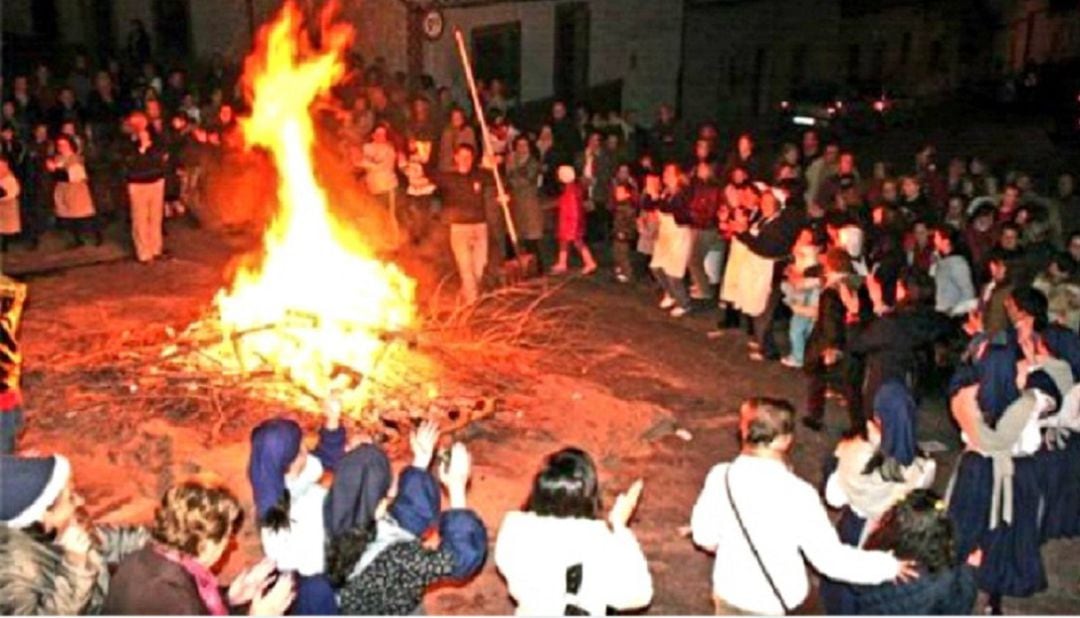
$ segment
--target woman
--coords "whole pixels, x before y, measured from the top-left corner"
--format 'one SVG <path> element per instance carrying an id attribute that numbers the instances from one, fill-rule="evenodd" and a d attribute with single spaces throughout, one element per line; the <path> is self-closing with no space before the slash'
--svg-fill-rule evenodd
<path id="1" fill-rule="evenodd" d="M 70 464 L 66 458 L 59 455 L 29 458 L 4 455 L 0 457 L 0 557 L 0 615 L 67 615 L 100 613 L 110 585 L 109 565 L 143 546 L 147 538 L 146 531 L 138 528 L 113 528 L 89 524 L 82 509 L 83 501 L 74 486 Z"/>
<path id="2" fill-rule="evenodd" d="M 345 455 L 338 465 L 326 509 L 328 576 L 338 592 L 341 613 L 351 615 L 414 615 L 423 613 L 422 601 L 425 593 L 435 582 L 462 581 L 473 576 L 484 564 L 487 547 L 487 531 L 477 515 L 466 507 L 466 492 L 471 466 L 468 452 L 462 443 L 455 445 L 442 469 L 442 479 L 450 497 L 450 510 L 440 512 L 440 489 L 429 469 L 440 434 L 434 424 L 425 424 L 412 436 L 413 464 L 401 472 L 396 495 L 390 493 L 393 476 L 389 460 L 379 447 L 369 444 L 362 445 Z M 427 533 L 438 528 L 440 544 L 430 549 L 422 542 Z"/>
<path id="3" fill-rule="evenodd" d="M 93 238 L 95 245 L 102 245 L 102 234 L 95 224 L 95 211 L 85 166 L 82 158 L 78 153 L 70 136 L 60 135 L 55 140 L 57 156 L 45 163 L 56 182 L 54 192 L 55 213 L 60 227 L 68 228 L 73 238 L 71 248 L 84 245 L 83 234 L 89 233 Z"/>
<path id="4" fill-rule="evenodd" d="M 22 230 L 20 215 L 20 200 L 21 186 L 11 166 L 11 161 L 5 156 L 0 155 L 0 252 L 4 252 L 10 239 L 15 238 Z"/>
<path id="5" fill-rule="evenodd" d="M 958 463 L 948 498 L 948 513 L 956 528 L 956 558 L 963 559 L 979 548 L 984 554 L 976 574 L 979 588 L 990 595 L 990 607 L 993 613 L 1000 613 L 1002 596 L 1027 597 L 1045 589 L 1048 584 L 1040 552 L 1039 533 L 1040 492 L 1037 468 L 1032 457 L 1041 443 L 1037 422 L 1039 415 L 1052 409 L 1061 396 L 1045 372 L 1037 371 L 1024 376 L 1018 369 L 1019 350 L 1014 341 L 1001 345 L 984 345 L 973 367 L 962 367 L 954 378 L 950 389 L 952 414 L 960 428 L 965 450 Z"/>
<path id="6" fill-rule="evenodd" d="M 397 160 L 397 153 L 390 139 L 390 127 L 384 122 L 379 122 L 371 133 L 369 142 L 363 145 L 360 158 L 355 165 L 364 172 L 365 185 L 369 194 L 376 198 L 387 210 L 392 229 L 392 236 L 394 247 L 400 242 L 396 208 L 396 194 L 398 186 L 398 179 L 396 170 Z"/>
<path id="7" fill-rule="evenodd" d="M 265 555 L 276 562 L 279 571 L 298 573 L 298 601 L 294 614 L 319 614 L 336 613 L 336 605 L 325 575 L 325 535 L 323 512 L 327 491 L 319 482 L 325 470 L 332 470 L 345 451 L 345 430 L 340 427 L 340 405 L 332 401 L 326 404 L 324 428 L 320 432 L 318 445 L 310 454 L 302 443 L 303 433 L 296 421 L 280 418 L 264 421 L 253 430 L 251 437 L 252 448 L 248 471 L 252 488 L 260 537 Z"/>
<path id="8" fill-rule="evenodd" d="M 520 243 L 525 252 L 533 255 L 541 273 L 545 270 L 541 259 L 540 242 L 543 236 L 543 214 L 540 204 L 539 188 L 542 180 L 542 166 L 539 160 L 533 155 L 531 146 L 526 136 L 518 136 L 514 142 L 513 151 L 506 164 L 506 176 L 510 191 L 512 216 Z"/>
<path id="9" fill-rule="evenodd" d="M 936 252 L 936 260 L 931 269 L 931 274 L 935 279 L 936 296 L 935 309 L 951 317 L 958 318 L 962 317 L 977 306 L 978 300 L 976 296 L 970 263 L 962 253 L 961 233 L 950 227 L 940 227 L 934 231 L 933 239 Z"/>
<path id="10" fill-rule="evenodd" d="M 543 468 L 535 477 L 532 490 L 523 510 L 508 513 L 501 524 L 495 548 L 495 564 L 506 580 L 509 592 L 517 603 L 517 615 L 604 615 L 608 607 L 621 611 L 643 608 L 651 602 L 653 589 L 647 561 L 628 523 L 637 505 L 643 487 L 640 480 L 627 492 L 618 497 L 606 522 L 598 518 L 601 512 L 599 483 L 596 469 L 590 456 L 577 448 L 566 448 L 549 456 Z"/>
<path id="11" fill-rule="evenodd" d="M 865 544 L 865 548 L 892 552 L 898 559 L 914 561 L 919 567 L 919 577 L 908 581 L 883 584 L 876 586 L 854 586 L 855 600 L 851 613 L 861 615 L 971 615 L 975 603 L 977 591 L 972 567 L 957 559 L 954 550 L 954 528 L 945 513 L 945 505 L 934 492 L 918 488 L 887 512 Z"/>
<path id="12" fill-rule="evenodd" d="M 236 535 L 242 520 L 242 512 L 237 498 L 218 481 L 205 477 L 186 480 L 167 490 L 155 514 L 150 543 L 123 560 L 117 570 L 103 608 L 105 614 L 188 615 L 226 615 L 243 605 L 250 604 L 248 614 L 264 616 L 283 615 L 293 600 L 293 579 L 282 572 L 273 582 L 275 564 L 269 560 L 258 563 L 235 578 L 223 598 L 214 570 Z"/>
<path id="13" fill-rule="evenodd" d="M 665 292 L 659 306 L 662 310 L 669 311 L 672 317 L 680 318 L 687 314 L 691 307 L 691 302 L 684 280 L 693 250 L 693 220 L 688 179 L 676 163 L 666 163 L 663 169 L 662 182 L 663 188 L 658 209 L 659 213 L 658 235 L 650 266 L 654 276 Z"/>
<path id="14" fill-rule="evenodd" d="M 835 452 L 836 470 L 828 478 L 825 495 L 830 506 L 843 509 L 837 531 L 842 542 L 861 548 L 884 514 L 913 490 L 929 488 L 933 481 L 937 464 L 931 459 L 917 455 L 915 416 L 917 412 L 915 401 L 905 385 L 897 379 L 883 383 L 874 396 L 874 417 L 866 423 L 866 438 L 855 436 L 841 441 Z M 854 611 L 852 587 L 823 579 L 821 589 L 824 604 L 829 614 L 850 614 Z"/>

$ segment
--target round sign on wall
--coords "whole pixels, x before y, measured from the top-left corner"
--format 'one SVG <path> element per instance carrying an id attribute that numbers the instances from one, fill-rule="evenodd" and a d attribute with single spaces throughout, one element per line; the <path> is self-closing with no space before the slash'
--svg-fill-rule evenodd
<path id="1" fill-rule="evenodd" d="M 441 37 L 445 27 L 445 23 L 443 15 L 441 11 L 433 8 L 427 11 L 423 17 L 422 22 L 423 31 L 426 37 L 433 41 Z"/>

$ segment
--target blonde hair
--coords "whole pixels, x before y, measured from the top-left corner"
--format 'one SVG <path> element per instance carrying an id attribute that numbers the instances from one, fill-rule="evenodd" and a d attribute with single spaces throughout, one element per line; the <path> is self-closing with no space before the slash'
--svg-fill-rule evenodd
<path id="1" fill-rule="evenodd" d="M 171 548 L 192 556 L 197 556 L 203 543 L 207 541 L 218 542 L 237 531 L 242 520 L 243 513 L 238 499 L 218 478 L 207 475 L 200 475 L 180 482 L 166 491 L 155 514 L 150 536 L 160 543 Z"/>

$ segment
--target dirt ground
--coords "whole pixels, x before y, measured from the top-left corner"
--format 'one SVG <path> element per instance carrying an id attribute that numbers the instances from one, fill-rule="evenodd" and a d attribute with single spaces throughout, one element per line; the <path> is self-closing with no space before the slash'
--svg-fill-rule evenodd
<path id="1" fill-rule="evenodd" d="M 744 335 L 733 333 L 709 340 L 713 314 L 705 311 L 676 322 L 655 309 L 653 290 L 645 282 L 621 287 L 602 274 L 569 283 L 560 301 L 579 308 L 578 319 L 590 337 L 585 355 L 547 354 L 514 369 L 522 378 L 513 390 L 497 393 L 504 401 L 495 417 L 469 426 L 455 437 L 468 442 L 475 464 L 470 500 L 488 525 L 494 542 L 502 513 L 523 503 L 532 475 L 545 454 L 570 444 L 586 448 L 599 462 L 606 505 L 636 478 L 645 479 L 645 493 L 633 526 L 650 562 L 657 593 L 648 614 L 708 614 L 711 559 L 679 534 L 709 468 L 736 453 L 735 412 L 742 398 L 765 394 L 803 401 L 804 378 L 778 364 L 756 364 L 746 360 Z M 248 416 L 236 409 L 236 421 L 212 435 L 203 419 L 179 412 L 133 419 L 122 410 L 126 396 L 134 407 L 154 394 L 136 391 L 119 398 L 116 411 L 90 412 L 65 406 L 70 389 L 126 389 L 106 375 L 72 385 L 45 359 L 92 360 L 97 349 L 118 337 L 135 339 L 170 328 L 181 329 L 204 312 L 222 281 L 222 271 L 238 244 L 208 232 L 172 225 L 166 242 L 175 259 L 145 267 L 127 259 L 122 243 L 110 242 L 107 247 L 64 252 L 55 239 L 35 257 L 17 251 L 5 261 L 5 270 L 38 271 L 23 277 L 30 283 L 30 298 L 21 330 L 29 426 L 20 447 L 69 454 L 92 513 L 110 522 L 146 522 L 162 490 L 178 475 L 207 469 L 224 477 L 245 501 L 251 500 L 246 475 Z M 1012 613 L 1076 614 L 1080 609 L 1080 542 L 1057 542 L 1043 550 L 1051 577 L 1051 589 L 1031 599 L 1006 602 Z M 428 597 L 427 612 L 434 614 L 508 614 L 514 608 L 491 560 L 477 579 L 463 587 L 441 589 Z M 838 439 L 844 413 L 832 410 L 827 434 L 798 433 L 793 465 L 802 477 L 818 481 L 822 460 Z M 940 440 L 950 448 L 940 456 L 941 486 L 946 481 L 959 445 L 940 402 L 928 401 L 922 411 L 920 438 Z M 249 523 L 240 546 L 224 569 L 226 577 L 259 552 Z M 689 431 L 689 441 L 675 434 L 677 429 Z M 76 268 L 71 264 L 101 262 Z"/>

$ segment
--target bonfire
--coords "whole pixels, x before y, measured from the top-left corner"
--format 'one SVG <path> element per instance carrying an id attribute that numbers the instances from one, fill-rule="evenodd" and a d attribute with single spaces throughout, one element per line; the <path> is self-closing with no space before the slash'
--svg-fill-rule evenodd
<path id="1" fill-rule="evenodd" d="M 321 185 L 312 165 L 316 134 L 311 105 L 345 75 L 344 55 L 353 41 L 354 29 L 346 23 L 333 23 L 333 4 L 322 13 L 319 49 L 310 43 L 303 17 L 295 3 L 286 3 L 275 19 L 261 29 L 253 52 L 246 59 L 242 80 L 252 112 L 240 122 L 246 147 L 268 150 L 278 173 L 277 209 L 263 237 L 260 258 L 239 268 L 214 300 L 220 327 L 233 345 L 236 361 L 247 370 L 268 366 L 317 398 L 339 390 L 357 406 L 364 397 L 366 383 L 379 380 L 379 363 L 395 340 L 415 326 L 414 282 L 393 264 L 381 262 L 358 234 L 333 216 L 330 207 L 333 192 Z"/>

